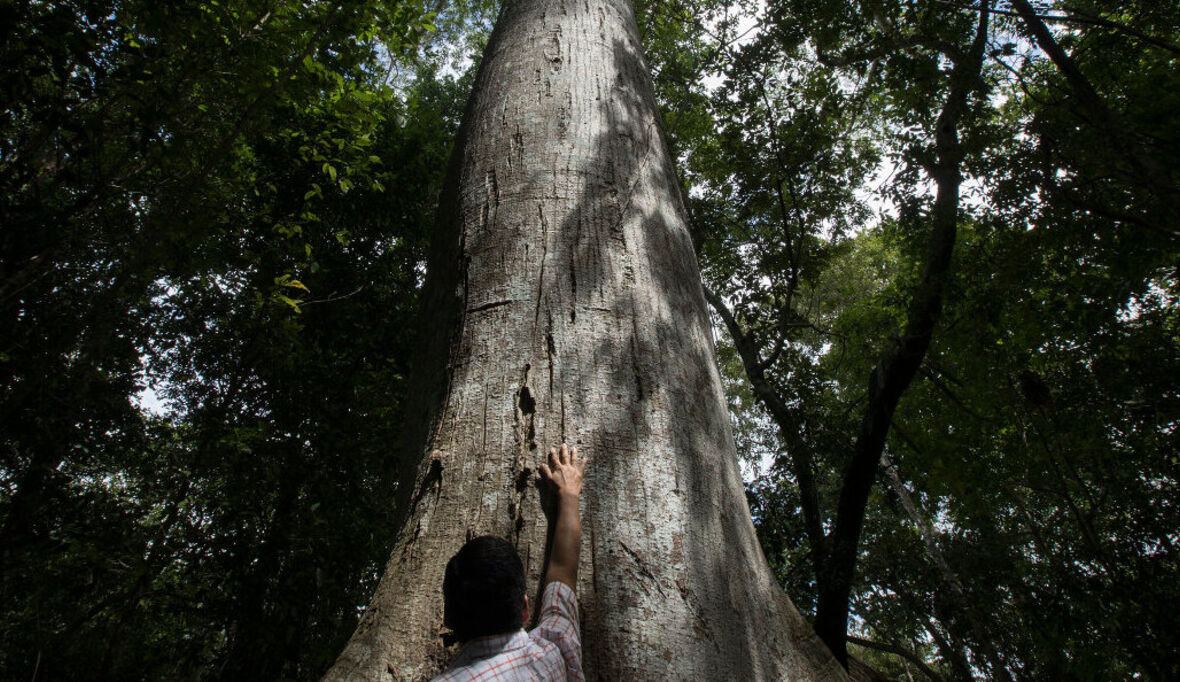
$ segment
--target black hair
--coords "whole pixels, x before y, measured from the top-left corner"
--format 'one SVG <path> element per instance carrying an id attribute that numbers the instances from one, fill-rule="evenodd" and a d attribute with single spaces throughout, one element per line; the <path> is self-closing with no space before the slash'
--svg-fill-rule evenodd
<path id="1" fill-rule="evenodd" d="M 523 565 L 514 547 L 504 539 L 493 536 L 481 536 L 468 541 L 448 562 L 443 583 L 445 624 L 453 630 L 458 641 L 463 642 L 475 637 L 511 632 L 521 628 L 522 623 L 525 582 Z"/>

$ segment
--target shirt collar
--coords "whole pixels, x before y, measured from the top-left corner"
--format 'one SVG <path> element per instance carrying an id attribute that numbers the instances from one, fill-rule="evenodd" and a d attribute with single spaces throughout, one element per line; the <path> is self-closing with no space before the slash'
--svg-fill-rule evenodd
<path id="1" fill-rule="evenodd" d="M 467 664 L 502 653 L 513 651 L 527 645 L 530 640 L 529 635 L 523 629 L 513 632 L 474 638 L 464 644 L 459 654 L 450 666 L 454 667 Z"/>

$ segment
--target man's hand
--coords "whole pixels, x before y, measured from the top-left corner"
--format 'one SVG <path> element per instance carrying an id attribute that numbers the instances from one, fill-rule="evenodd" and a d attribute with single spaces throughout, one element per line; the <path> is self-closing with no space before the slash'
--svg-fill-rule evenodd
<path id="1" fill-rule="evenodd" d="M 584 459 L 579 461 L 576 448 L 567 448 L 567 444 L 562 444 L 560 454 L 553 447 L 549 451 L 549 465 L 542 463 L 539 468 L 544 479 L 550 482 L 556 489 L 558 495 L 571 495 L 575 497 L 579 497 L 582 487 L 582 482 L 586 464 Z"/>
<path id="2" fill-rule="evenodd" d="M 581 541 L 581 525 L 579 511 L 579 502 L 586 462 L 578 459 L 576 448 L 571 450 L 563 443 L 559 452 L 550 448 L 548 465 L 542 463 L 539 467 L 543 478 L 555 487 L 558 499 L 557 515 L 554 524 L 553 538 L 546 570 L 546 582 L 561 581 L 576 590 Z"/>

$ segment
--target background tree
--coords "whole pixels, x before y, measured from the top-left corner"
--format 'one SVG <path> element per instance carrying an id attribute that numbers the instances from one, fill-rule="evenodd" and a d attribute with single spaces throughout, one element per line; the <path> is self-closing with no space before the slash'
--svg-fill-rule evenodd
<path id="1" fill-rule="evenodd" d="M 399 92 L 382 85 L 383 63 L 412 61 L 425 10 L 404 4 L 341 7 L 236 3 L 173 5 L 120 2 L 9 6 L 4 43 L 2 302 L 0 573 L 4 624 L 0 669 L 5 677 L 280 677 L 317 678 L 350 632 L 388 542 L 377 530 L 392 514 L 387 442 L 396 441 L 409 344 L 398 318 L 413 308 L 428 221 L 463 87 L 425 72 Z M 139 408 L 144 385 L 155 385 L 167 407 Z M 380 337 L 369 332 L 379 316 L 392 325 Z"/>
<path id="2" fill-rule="evenodd" d="M 1011 7 L 998 7 L 984 77 L 1001 109 L 973 109 L 964 140 L 967 201 L 942 326 L 892 421 L 885 447 L 931 521 L 914 520 L 899 496 L 883 491 L 870 496 L 859 578 L 853 586 L 854 630 L 860 638 L 937 663 L 931 674 L 966 678 L 991 669 L 991 675 L 1126 674 L 1128 663 L 1143 674 L 1167 675 L 1152 661 L 1110 627 L 1089 627 L 1085 645 L 1068 643 L 1051 622 L 1097 617 L 1076 611 L 1126 599 L 1118 583 L 1134 581 L 1132 569 L 1086 595 L 1052 579 L 1019 604 L 1006 595 L 1031 589 L 1023 568 L 1044 567 L 1049 555 L 1081 548 L 1102 534 L 1085 521 L 1104 516 L 1112 524 L 1143 514 L 1115 508 L 1161 497 L 1135 485 L 1116 484 L 1101 472 L 1123 450 L 1111 437 L 1129 428 L 1097 426 L 1124 409 L 1108 402 L 1072 433 L 1090 433 L 1051 457 L 993 434 L 1028 433 L 1010 407 L 1061 410 L 1044 374 L 1024 364 L 1056 347 L 1083 367 L 1109 355 L 1082 338 L 1147 334 L 1172 356 L 1176 344 L 1156 335 L 1138 312 L 1173 307 L 1175 246 L 1157 226 L 1161 202 L 1151 183 L 1135 183 L 1120 150 L 1063 97 L 1053 65 L 1017 37 L 1025 24 Z M 849 418 L 861 410 L 868 364 L 901 323 L 922 254 L 918 231 L 934 195 L 918 171 L 929 162 L 921 140 L 937 85 L 950 74 L 946 48 L 961 40 L 978 5 L 866 3 L 853 10 L 785 4 L 748 21 L 727 13 L 651 10 L 678 24 L 680 49 L 721 55 L 720 63 L 689 61 L 700 73 L 668 70 L 661 91 L 688 90 L 705 95 L 691 123 L 672 133 L 684 151 L 705 273 L 739 333 L 722 366 L 739 371 L 731 396 L 742 438 L 779 463 L 751 488 L 764 545 L 798 604 L 812 604 L 817 584 L 831 578 L 815 560 L 829 516 L 807 523 L 808 509 L 830 509 L 839 489 L 834 480 L 854 431 Z M 1058 36 L 1085 73 L 1087 58 L 1099 59 L 1113 102 L 1135 102 L 1127 78 L 1114 79 L 1128 62 L 1169 60 L 1167 13 L 1072 7 L 1040 18 L 1075 30 Z M 1148 153 L 1161 159 L 1174 137 L 1156 125 L 1167 117 L 1149 95 L 1119 114 Z M 1002 531 L 989 523 L 1004 509 L 1080 519 L 1052 546 L 1029 547 L 1027 519 Z M 1010 463 L 1038 461 L 1066 481 L 1001 502 L 1020 480 L 998 474 Z M 1168 445 L 1159 442 L 1130 469 L 1174 491 Z M 1158 528 L 1133 551 L 1154 572 L 1175 570 L 1167 533 Z M 1171 405 L 1171 391 L 1132 370 L 1130 381 L 1152 394 L 1152 406 Z M 879 186 L 885 211 L 875 227 L 857 206 Z M 874 185 L 858 188 L 857 149 L 864 164 L 885 157 Z M 1124 288 L 1101 305 L 1091 295 L 1112 269 Z M 1081 324 L 1062 347 L 1043 317 Z M 1082 447 L 1092 454 L 1095 478 L 1069 470 Z M 1168 438 L 1170 416 L 1135 432 Z M 781 149 L 816 163 L 796 173 Z M 736 133 L 721 140 L 695 132 L 727 125 Z M 936 554 L 917 532 L 923 524 L 937 531 Z M 1019 624 L 1029 608 L 1046 618 L 1030 630 Z M 1034 631 L 1054 642 L 1045 648 L 1019 638 Z M 1086 372 L 1106 385 L 1115 378 L 1104 367 Z M 1051 274 L 1055 284 L 1035 285 L 1032 272 Z M 1067 287 L 1068 271 L 1095 281 Z M 721 72 L 711 98 L 706 74 Z M 957 598 L 948 575 L 967 586 Z M 1030 315 L 1019 323 L 1009 315 L 1023 307 Z M 1015 365 L 997 358 L 1011 351 L 1021 358 Z M 1097 497 L 1082 492 L 1104 477 Z M 808 89 L 827 75 L 834 87 Z M 1069 595 L 1067 612 L 1050 594 Z M 654 19 L 649 30 L 675 36 Z M 842 153 L 845 165 L 819 164 Z M 1112 525 L 1101 544 L 1118 542 Z"/>

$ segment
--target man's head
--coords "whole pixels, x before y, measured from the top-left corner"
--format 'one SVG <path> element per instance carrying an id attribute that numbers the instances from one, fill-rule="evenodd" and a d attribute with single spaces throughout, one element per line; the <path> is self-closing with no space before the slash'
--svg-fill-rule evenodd
<path id="1" fill-rule="evenodd" d="M 504 539 L 492 536 L 481 536 L 468 541 L 447 564 L 443 586 L 445 624 L 453 630 L 461 643 L 475 637 L 511 632 L 521 628 L 526 617 L 525 584 L 523 565 L 514 547 Z"/>

